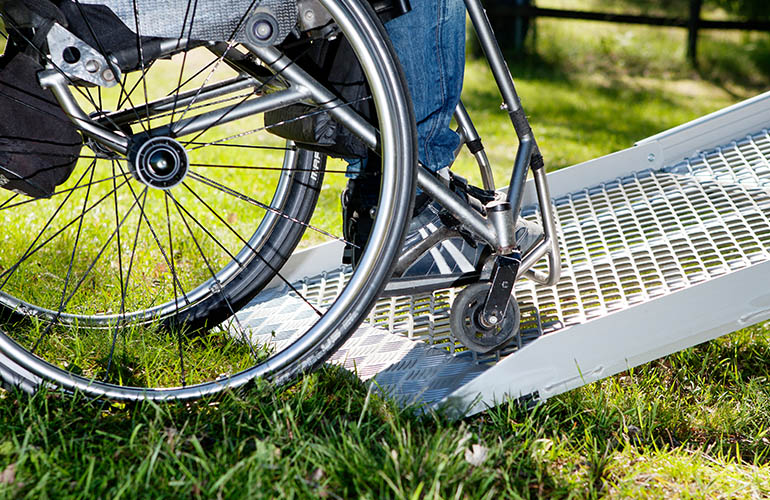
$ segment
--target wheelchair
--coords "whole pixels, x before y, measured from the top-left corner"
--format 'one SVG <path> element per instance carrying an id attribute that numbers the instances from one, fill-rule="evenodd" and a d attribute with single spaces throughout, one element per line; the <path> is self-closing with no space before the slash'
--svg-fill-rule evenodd
<path id="1" fill-rule="evenodd" d="M 518 312 L 511 285 L 522 276 L 553 285 L 559 277 L 560 261 L 543 159 L 479 0 L 466 0 L 467 8 L 498 84 L 520 144 L 507 190 L 497 191 L 480 138 L 462 104 L 455 113 L 459 133 L 477 161 L 491 201 L 479 210 L 468 206 L 454 191 L 417 163 L 415 121 L 405 80 L 380 19 L 386 9 L 358 0 L 169 0 L 161 13 L 145 0 L 0 1 L 6 50 L 0 80 L 0 101 L 8 114 L 0 140 L 0 172 L 3 249 L 0 253 L 0 352 L 44 384 L 65 391 L 118 400 L 195 399 L 264 379 L 281 385 L 326 361 L 363 321 L 380 295 L 404 293 L 387 285 L 394 269 L 419 256 L 400 254 L 418 186 L 451 213 L 458 232 L 490 250 L 482 266 L 461 281 L 422 283 L 420 290 L 462 286 L 452 324 L 466 344 L 497 349 L 516 335 Z M 375 153 L 381 160 L 372 181 L 380 185 L 371 234 L 355 267 L 346 266 L 333 286 L 291 280 L 286 270 L 295 255 L 316 244 L 346 244 L 332 215 L 346 168 L 337 158 Z M 512 233 L 531 171 L 545 236 L 522 256 Z M 270 319 L 259 336 L 242 323 L 260 307 Z M 346 81 L 339 81 L 339 56 L 345 52 L 351 61 Z M 548 269 L 534 268 L 545 257 Z M 270 300 L 282 289 L 282 301 Z"/>

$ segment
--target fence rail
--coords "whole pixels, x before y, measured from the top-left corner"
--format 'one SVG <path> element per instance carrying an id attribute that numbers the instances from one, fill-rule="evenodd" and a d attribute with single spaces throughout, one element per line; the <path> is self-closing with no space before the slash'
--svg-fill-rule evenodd
<path id="1" fill-rule="evenodd" d="M 690 17 L 673 17 L 642 15 L 636 15 L 544 8 L 526 4 L 505 4 L 497 3 L 494 8 L 495 15 L 503 16 L 515 19 L 545 17 L 565 19 L 585 20 L 618 23 L 670 27 L 679 27 L 688 29 L 688 58 L 697 65 L 697 45 L 698 31 L 703 29 L 724 30 L 770 31 L 770 21 L 754 20 L 730 21 L 700 19 L 702 0 L 690 0 Z"/>

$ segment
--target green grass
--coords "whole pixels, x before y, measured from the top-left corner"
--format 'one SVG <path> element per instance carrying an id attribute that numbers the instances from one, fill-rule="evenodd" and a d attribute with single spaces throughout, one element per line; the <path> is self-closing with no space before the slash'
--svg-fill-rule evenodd
<path id="1" fill-rule="evenodd" d="M 770 338 L 765 326 L 756 326 L 559 396 L 529 411 L 509 403 L 459 422 L 405 408 L 372 393 L 352 375 L 332 366 L 306 377 L 291 388 L 276 389 L 259 383 L 242 392 L 196 403 L 119 405 L 42 393 L 31 397 L 11 391 L 0 396 L 0 497 L 157 498 L 599 498 L 760 498 L 770 496 Z M 540 19 L 529 53 L 508 58 L 550 169 L 561 168 L 632 145 L 634 141 L 755 94 L 770 82 L 768 35 L 704 33 L 700 71 L 684 66 L 684 31 Z M 516 151 L 508 123 L 483 63 L 470 60 L 466 76 L 465 100 L 487 145 L 498 180 L 505 180 Z M 329 229 L 338 226 L 335 192 L 341 181 L 332 178 L 318 224 Z M 464 156 L 456 168 L 471 177 L 475 175 L 472 161 Z M 574 6 L 576 2 L 551 2 L 540 5 Z"/>
<path id="2" fill-rule="evenodd" d="M 768 434 L 770 346 L 764 328 L 754 328 L 571 392 L 529 411 L 507 404 L 460 422 L 451 422 L 438 415 L 420 416 L 368 392 L 352 375 L 338 368 L 326 368 L 284 391 L 261 385 L 242 395 L 224 395 L 220 399 L 189 404 L 111 405 L 41 393 L 31 398 L 11 392 L 0 401 L 2 482 L 8 496 L 149 497 L 238 498 L 482 498 L 627 497 L 748 498 L 769 495 Z"/>

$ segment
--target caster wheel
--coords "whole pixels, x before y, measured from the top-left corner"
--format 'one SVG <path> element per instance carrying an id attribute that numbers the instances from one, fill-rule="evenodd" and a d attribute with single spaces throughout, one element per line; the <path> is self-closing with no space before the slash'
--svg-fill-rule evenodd
<path id="1" fill-rule="evenodd" d="M 460 292 L 454 302 L 450 315 L 450 321 L 452 333 L 464 346 L 473 351 L 481 354 L 485 354 L 500 348 L 510 341 L 519 331 L 520 314 L 519 308 L 513 297 L 510 296 L 504 317 L 495 325 L 488 325 L 483 322 L 481 317 L 491 284 L 484 282 L 471 284 Z"/>

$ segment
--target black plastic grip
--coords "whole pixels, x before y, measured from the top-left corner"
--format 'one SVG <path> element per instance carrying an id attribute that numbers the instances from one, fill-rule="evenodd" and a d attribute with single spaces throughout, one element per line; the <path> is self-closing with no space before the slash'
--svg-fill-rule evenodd
<path id="1" fill-rule="evenodd" d="M 483 143 L 482 145 L 482 140 L 480 138 L 475 140 L 467 142 L 466 145 L 470 153 L 475 155 L 476 154 L 484 150 Z"/>

